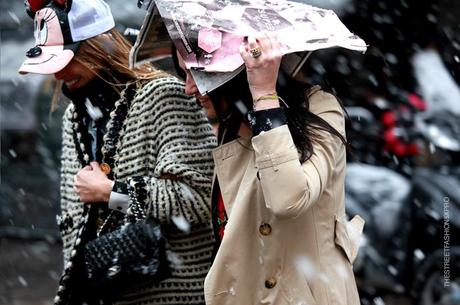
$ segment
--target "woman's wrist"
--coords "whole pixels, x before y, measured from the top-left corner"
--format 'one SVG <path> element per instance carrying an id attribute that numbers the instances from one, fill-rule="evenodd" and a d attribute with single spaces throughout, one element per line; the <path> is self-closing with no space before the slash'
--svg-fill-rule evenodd
<path id="1" fill-rule="evenodd" d="M 104 181 L 101 186 L 101 191 L 102 198 L 101 198 L 103 202 L 109 202 L 110 196 L 111 193 L 114 185 L 114 181 L 109 179 L 108 179 Z"/>
<path id="2" fill-rule="evenodd" d="M 276 108 L 280 107 L 279 99 L 273 100 L 275 99 L 268 99 L 264 100 L 260 100 L 254 103 L 253 105 L 253 109 L 256 111 L 270 109 Z"/>
<path id="3" fill-rule="evenodd" d="M 263 94 L 253 95 L 254 99 L 253 100 L 253 108 L 255 111 L 269 109 L 276 108 L 280 107 L 279 100 L 279 98 L 275 90 L 271 92 L 266 94 Z"/>

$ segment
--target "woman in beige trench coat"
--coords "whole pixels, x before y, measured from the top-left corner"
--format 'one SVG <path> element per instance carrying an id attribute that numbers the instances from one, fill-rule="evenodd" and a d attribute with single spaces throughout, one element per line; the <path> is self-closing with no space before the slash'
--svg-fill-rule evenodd
<path id="1" fill-rule="evenodd" d="M 221 121 L 219 135 L 222 145 L 213 152 L 215 164 L 215 176 L 213 190 L 213 221 L 216 237 L 220 240 L 214 261 L 205 281 L 205 298 L 208 305 L 302 304 L 307 305 L 356 305 L 360 303 L 352 268 L 353 261 L 356 257 L 364 221 L 357 215 L 349 222 L 345 216 L 344 199 L 344 184 L 346 161 L 346 146 L 343 108 L 334 96 L 315 86 L 297 100 L 293 100 L 292 90 L 283 93 L 286 102 L 280 100 L 280 87 L 276 87 L 281 58 L 280 47 L 276 39 L 268 34 L 262 34 L 248 39 L 248 44 L 239 50 L 246 64 L 245 86 L 238 85 L 238 77 L 209 96 L 201 96 L 190 73 L 179 56 L 179 64 L 186 74 L 186 93 L 195 95 L 202 105 L 212 102 L 220 113 Z M 236 118 L 232 100 L 248 100 L 255 103 L 247 121 Z"/>

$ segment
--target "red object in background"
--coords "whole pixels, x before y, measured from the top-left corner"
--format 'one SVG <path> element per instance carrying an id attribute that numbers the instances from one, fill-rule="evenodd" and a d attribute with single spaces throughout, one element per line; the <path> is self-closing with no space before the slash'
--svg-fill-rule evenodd
<path id="1" fill-rule="evenodd" d="M 411 143 L 409 146 L 409 153 L 414 156 L 419 154 L 419 148 L 416 143 Z"/>
<path id="2" fill-rule="evenodd" d="M 408 95 L 408 99 L 410 104 L 419 110 L 422 111 L 426 110 L 426 102 L 420 97 L 416 94 L 412 93 Z"/>
<path id="3" fill-rule="evenodd" d="M 394 128 L 390 128 L 384 132 L 383 138 L 385 143 L 383 149 L 388 152 L 393 153 L 398 157 L 413 156 L 417 155 L 420 152 L 416 143 L 406 143 L 397 137 L 395 133 Z"/>
<path id="4" fill-rule="evenodd" d="M 389 129 L 384 132 L 384 139 L 385 143 L 387 143 L 390 148 L 398 142 L 398 140 L 395 133 L 393 128 Z"/>
<path id="5" fill-rule="evenodd" d="M 384 127 L 383 139 L 384 141 L 383 150 L 393 154 L 398 157 L 402 157 L 415 156 L 419 154 L 419 148 L 415 142 L 413 141 L 408 142 L 396 134 L 396 126 L 400 124 L 400 120 L 411 113 L 411 108 L 406 105 L 399 105 L 398 110 L 399 116 L 397 116 L 395 112 L 386 110 L 381 116 L 380 120 Z M 422 111 L 426 110 L 426 102 L 421 97 L 414 93 L 407 94 L 407 101 L 418 111 Z"/>
<path id="6" fill-rule="evenodd" d="M 408 145 L 403 143 L 399 141 L 398 142 L 398 143 L 394 145 L 394 154 L 399 157 L 407 156 L 409 151 L 408 149 Z"/>
<path id="7" fill-rule="evenodd" d="M 383 124 L 387 127 L 394 127 L 396 123 L 396 118 L 394 113 L 390 111 L 387 111 L 382 114 L 381 120 Z"/>

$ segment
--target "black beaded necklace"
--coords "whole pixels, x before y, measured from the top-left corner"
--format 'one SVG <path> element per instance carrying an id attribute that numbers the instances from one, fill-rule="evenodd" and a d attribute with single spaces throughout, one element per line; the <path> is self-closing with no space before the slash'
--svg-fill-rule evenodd
<path id="1" fill-rule="evenodd" d="M 96 80 L 84 88 L 82 92 L 70 93 L 63 90 L 66 94 L 73 102 L 74 110 L 70 119 L 72 123 L 73 134 L 74 142 L 80 144 L 76 147 L 79 160 L 82 166 L 86 165 L 92 160 L 89 151 L 91 139 L 84 124 L 87 114 L 84 101 L 88 96 L 91 101 L 95 100 L 99 106 L 110 108 L 111 110 L 103 109 L 103 112 L 110 117 L 106 126 L 106 131 L 103 137 L 101 150 L 102 156 L 101 169 L 111 178 L 113 178 L 113 172 L 111 169 L 113 165 L 116 148 L 126 115 L 130 105 L 129 105 L 136 91 L 136 82 L 129 83 L 126 88 L 120 95 L 115 91 L 113 87 L 100 80 Z M 92 156 L 94 160 L 97 156 Z"/>
<path id="2" fill-rule="evenodd" d="M 99 212 L 94 204 L 89 205 L 85 204 L 83 210 L 80 223 L 78 225 L 78 232 L 68 262 L 64 267 L 64 271 L 61 277 L 57 294 L 54 300 L 55 305 L 66 304 L 74 297 L 79 294 L 78 289 L 78 277 L 74 274 L 83 270 L 75 270 L 79 267 L 82 268 L 83 259 L 82 254 L 83 248 L 85 244 L 91 236 L 91 223 L 94 218 Z M 128 110 L 136 92 L 137 86 L 137 82 L 133 82 L 128 85 L 116 102 L 113 110 L 110 114 L 110 118 L 107 124 L 107 131 L 103 138 L 103 144 L 101 149 L 102 155 L 102 162 L 107 166 L 104 171 L 112 180 L 114 177 L 114 159 L 118 143 L 124 124 Z M 80 102 L 74 102 L 74 109 L 69 118 L 72 124 L 73 136 L 76 147 L 78 158 L 82 167 L 90 163 L 90 156 L 88 152 L 90 141 L 88 133 L 85 129 L 83 122 L 84 110 L 84 104 Z"/>

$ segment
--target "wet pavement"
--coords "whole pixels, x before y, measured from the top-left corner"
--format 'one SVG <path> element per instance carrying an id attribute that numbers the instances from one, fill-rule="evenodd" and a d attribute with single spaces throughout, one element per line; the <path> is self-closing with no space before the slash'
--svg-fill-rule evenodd
<path id="1" fill-rule="evenodd" d="M 0 305 L 47 305 L 52 303 L 61 271 L 62 266 L 61 257 L 61 245 L 44 241 L 38 241 L 18 239 L 10 239 L 2 238 L 0 241 Z"/>

